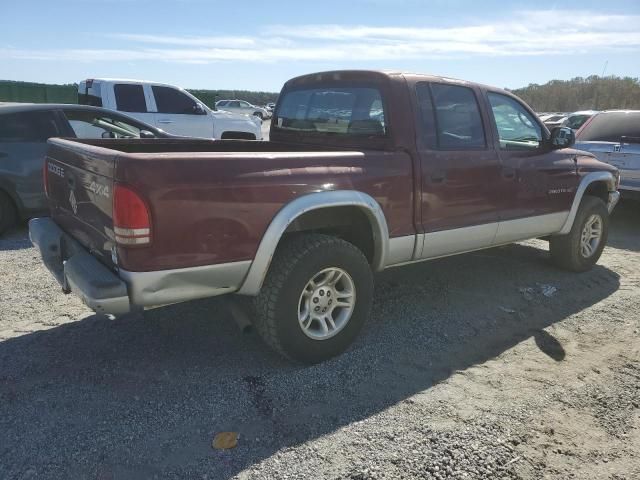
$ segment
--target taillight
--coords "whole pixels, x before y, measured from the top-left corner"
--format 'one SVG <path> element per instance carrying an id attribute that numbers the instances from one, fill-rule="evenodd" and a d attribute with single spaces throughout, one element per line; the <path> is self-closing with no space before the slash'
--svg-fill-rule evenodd
<path id="1" fill-rule="evenodd" d="M 151 240 L 151 224 L 149 211 L 145 202 L 136 192 L 128 187 L 115 183 L 113 195 L 113 219 L 115 238 L 116 242 L 123 245 L 142 245 L 149 244 Z"/>
<path id="2" fill-rule="evenodd" d="M 48 182 L 48 164 L 46 159 L 45 157 L 43 164 L 42 176 L 45 196 L 48 198 L 49 197 Z"/>

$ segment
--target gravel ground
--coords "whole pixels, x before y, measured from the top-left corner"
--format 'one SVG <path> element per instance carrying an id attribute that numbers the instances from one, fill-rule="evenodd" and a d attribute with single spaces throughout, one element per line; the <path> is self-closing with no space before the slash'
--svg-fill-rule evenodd
<path id="1" fill-rule="evenodd" d="M 75 297 L 63 295 L 29 244 L 24 226 L 0 239 L 0 459 L 0 479 L 108 479 L 183 478 L 196 479 L 480 479 L 640 479 L 640 204 L 622 203 L 613 216 L 611 239 L 598 267 L 582 275 L 566 273 L 549 266 L 546 242 L 533 241 L 384 272 L 377 280 L 376 299 L 370 323 L 352 349 L 337 359 L 310 368 L 288 364 L 264 347 L 255 334 L 240 334 L 221 298 L 168 307 L 114 321 L 91 313 Z M 240 433 L 235 450 L 212 450 L 213 437 L 224 430 Z"/>

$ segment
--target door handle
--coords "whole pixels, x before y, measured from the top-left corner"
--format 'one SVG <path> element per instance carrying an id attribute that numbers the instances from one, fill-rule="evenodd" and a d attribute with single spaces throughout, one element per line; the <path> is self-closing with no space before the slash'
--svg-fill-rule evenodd
<path id="1" fill-rule="evenodd" d="M 162 119 L 158 120 L 158 123 L 164 124 L 168 124 L 173 123 L 173 121 L 168 119 Z"/>
<path id="2" fill-rule="evenodd" d="M 430 177 L 433 184 L 434 183 L 443 183 L 446 179 L 446 172 L 444 171 L 439 171 L 437 172 L 433 172 Z"/>
<path id="3" fill-rule="evenodd" d="M 506 179 L 515 179 L 516 175 L 516 171 L 514 168 L 508 167 L 504 167 L 502 170 L 502 176 Z"/>

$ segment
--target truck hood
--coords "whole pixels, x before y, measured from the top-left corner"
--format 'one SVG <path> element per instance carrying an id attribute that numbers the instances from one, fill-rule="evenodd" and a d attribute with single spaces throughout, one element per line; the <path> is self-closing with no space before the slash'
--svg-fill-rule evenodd
<path id="1" fill-rule="evenodd" d="M 616 167 L 599 159 L 595 154 L 588 151 L 576 149 L 571 149 L 570 152 L 576 157 L 579 170 L 588 172 L 593 171 L 607 171 L 613 173 L 619 171 Z"/>
<path id="2" fill-rule="evenodd" d="M 252 115 L 248 115 L 231 112 L 224 110 L 212 110 L 212 115 L 216 118 L 221 118 L 235 120 L 248 120 L 257 125 L 261 125 L 261 120 L 256 116 Z"/>

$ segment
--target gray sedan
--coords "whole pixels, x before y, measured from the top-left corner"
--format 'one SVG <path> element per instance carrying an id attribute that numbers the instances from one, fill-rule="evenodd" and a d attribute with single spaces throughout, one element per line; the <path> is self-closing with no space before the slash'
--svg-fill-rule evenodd
<path id="1" fill-rule="evenodd" d="M 618 168 L 621 176 L 619 190 L 624 198 L 640 198 L 640 110 L 611 110 L 598 113 L 588 120 L 577 133 L 575 148 L 591 152 L 600 160 L 610 164 Z"/>
<path id="2" fill-rule="evenodd" d="M 53 137 L 95 138 L 165 138 L 171 135 L 154 127 L 117 112 L 97 107 L 65 104 L 18 104 L 0 103 L 0 233 L 11 227 L 16 221 L 44 212 L 47 208 L 42 179 L 42 171 L 47 139 Z"/>

